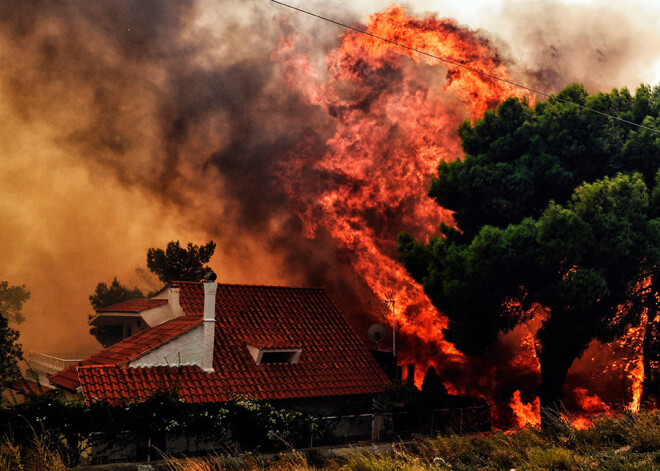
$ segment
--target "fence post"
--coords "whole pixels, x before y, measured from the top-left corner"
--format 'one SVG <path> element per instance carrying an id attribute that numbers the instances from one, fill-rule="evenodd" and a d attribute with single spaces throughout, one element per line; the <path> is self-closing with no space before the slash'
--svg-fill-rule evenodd
<path id="1" fill-rule="evenodd" d="M 433 436 L 435 435 L 434 422 L 435 411 L 434 409 L 431 413 L 431 435 Z"/>
<path id="2" fill-rule="evenodd" d="M 379 416 L 375 414 L 371 414 L 372 418 L 372 432 L 371 437 L 372 441 L 378 441 L 380 437 L 380 433 L 381 423 L 380 416 Z"/>
<path id="3" fill-rule="evenodd" d="M 460 408 L 460 425 L 459 430 L 460 428 L 460 433 L 462 436 L 463 432 L 463 413 L 464 409 L 462 408 Z"/>

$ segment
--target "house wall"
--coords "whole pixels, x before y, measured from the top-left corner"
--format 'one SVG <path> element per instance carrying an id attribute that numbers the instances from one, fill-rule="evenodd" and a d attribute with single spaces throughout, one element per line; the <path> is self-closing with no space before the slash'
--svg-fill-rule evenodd
<path id="1" fill-rule="evenodd" d="M 138 318 L 136 319 L 132 319 L 121 324 L 122 328 L 122 333 L 123 331 L 122 338 L 124 339 L 131 336 L 150 326 L 145 323 L 145 322 Z M 140 324 L 138 327 L 138 320 L 140 320 Z"/>
<path id="2" fill-rule="evenodd" d="M 373 404 L 373 395 L 342 395 L 340 396 L 328 396 L 308 398 L 302 398 L 291 400 L 271 401 L 275 406 L 280 407 L 293 408 L 307 412 L 329 416 L 359 413 L 371 413 Z"/>
<path id="3" fill-rule="evenodd" d="M 162 344 L 157 348 L 143 355 L 130 363 L 128 367 L 167 366 L 201 365 L 203 353 L 203 326 L 199 325 L 169 342 Z"/>
<path id="4" fill-rule="evenodd" d="M 164 304 L 164 305 L 153 308 L 142 312 L 141 315 L 144 320 L 150 327 L 161 324 L 173 318 L 178 317 L 172 312 L 172 308 L 168 304 Z"/>

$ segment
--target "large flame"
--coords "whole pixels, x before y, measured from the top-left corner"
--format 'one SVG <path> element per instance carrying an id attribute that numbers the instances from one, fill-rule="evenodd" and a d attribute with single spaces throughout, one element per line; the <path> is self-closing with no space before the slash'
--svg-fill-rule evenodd
<path id="1" fill-rule="evenodd" d="M 507 83 L 464 69 L 371 36 L 349 31 L 341 36 L 341 44 L 326 55 L 327 67 L 316 65 L 305 52 L 306 40 L 293 34 L 282 39 L 272 58 L 278 62 L 285 85 L 298 95 L 303 104 L 321 111 L 328 123 L 328 134 L 321 140 L 312 132 L 278 163 L 277 174 L 308 237 L 313 238 L 321 231 L 333 236 L 350 265 L 380 300 L 394 300 L 394 312 L 401 342 L 400 361 L 417 363 L 415 382 L 419 386 L 427 367 L 433 365 L 441 371 L 468 365 L 469 361 L 442 337 L 442 329 L 447 326 L 446 318 L 435 310 L 422 291 L 397 260 L 394 242 L 398 230 L 408 230 L 421 240 L 436 232 L 440 222 L 452 224 L 451 213 L 441 209 L 424 194 L 439 162 L 457 159 L 462 155 L 456 129 L 464 119 L 474 120 L 509 96 L 525 95 Z M 423 19 L 410 18 L 402 8 L 395 6 L 369 17 L 366 32 L 508 80 L 507 69 L 492 44 L 478 33 L 457 25 L 454 21 L 430 16 Z M 494 412 L 494 417 L 511 415 L 519 426 L 539 423 L 538 399 L 524 404 L 520 398 L 520 385 L 497 391 L 502 367 L 486 362 L 480 366 L 470 363 L 479 379 L 446 378 L 445 384 L 451 393 L 476 394 L 489 400 L 498 395 L 503 410 Z M 521 345 L 509 348 L 509 369 L 539 377 L 534 333 L 523 325 L 512 335 Z M 632 385 L 632 410 L 638 409 L 642 361 L 635 361 L 636 368 L 625 367 Z M 589 412 L 600 398 L 578 388 L 569 393 L 575 406 Z M 588 420 L 580 417 L 579 426 L 588 426 Z M 627 338 L 637 340 L 640 336 L 631 332 Z"/>
<path id="2" fill-rule="evenodd" d="M 328 75 L 326 82 L 315 80 L 324 73 L 313 69 L 306 57 L 294 52 L 295 40 L 288 38 L 277 53 L 286 82 L 299 90 L 307 103 L 322 107 L 336 126 L 321 155 L 313 154 L 312 145 L 303 142 L 279 169 L 281 177 L 310 238 L 320 229 L 327 231 L 338 241 L 356 272 L 364 278 L 372 291 L 383 300 L 393 298 L 397 326 L 408 347 L 401 351 L 404 361 L 417 361 L 416 383 L 420 383 L 426 367 L 435 362 L 429 351 L 442 352 L 446 361 L 462 361 L 462 357 L 452 345 L 443 340 L 441 331 L 447 321 L 433 308 L 420 287 L 397 261 L 394 243 L 397 232 L 404 229 L 413 231 L 417 237 L 424 238 L 435 232 L 440 222 L 451 223 L 451 213 L 442 210 L 424 194 L 439 162 L 459 158 L 460 150 L 456 129 L 461 120 L 480 117 L 484 111 L 518 92 L 508 84 L 453 66 L 446 71 L 442 62 L 366 35 L 348 31 L 342 38 L 341 46 L 327 55 Z M 481 70 L 498 77 L 507 78 L 506 68 L 489 42 L 470 30 L 457 26 L 452 20 L 429 17 L 421 20 L 408 17 L 403 9 L 396 6 L 370 17 L 367 32 Z M 310 190 L 310 175 L 315 175 L 315 183 Z M 456 385 L 447 384 L 453 393 Z"/>
<path id="3" fill-rule="evenodd" d="M 515 426 L 521 428 L 528 426 L 536 427 L 540 425 L 540 402 L 538 398 L 535 398 L 532 402 L 528 403 L 523 402 L 521 398 L 521 394 L 520 390 L 514 391 L 510 405 L 513 413 L 514 423 Z"/>

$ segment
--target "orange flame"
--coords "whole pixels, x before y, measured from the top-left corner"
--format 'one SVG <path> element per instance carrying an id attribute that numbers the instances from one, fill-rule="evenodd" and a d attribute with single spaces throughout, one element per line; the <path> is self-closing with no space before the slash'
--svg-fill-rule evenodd
<path id="1" fill-rule="evenodd" d="M 440 208 L 425 195 L 439 162 L 455 160 L 462 155 L 456 129 L 463 120 L 477 118 L 507 97 L 523 95 L 507 84 L 356 32 L 348 32 L 341 37 L 339 46 L 326 55 L 326 70 L 306 53 L 306 39 L 292 35 L 282 39 L 272 56 L 280 68 L 283 81 L 305 105 L 314 109 L 312 129 L 325 129 L 326 135 L 310 132 L 278 163 L 277 174 L 308 237 L 313 238 L 323 231 L 336 240 L 345 259 L 380 300 L 394 299 L 400 361 L 417 363 L 415 383 L 420 386 L 426 367 L 438 364 L 468 367 L 468 360 L 443 338 L 442 330 L 447 324 L 446 318 L 435 310 L 420 287 L 397 261 L 394 241 L 399 230 L 407 230 L 421 241 L 434 233 L 441 222 L 452 224 L 452 213 Z M 507 70 L 492 45 L 476 33 L 458 25 L 454 21 L 431 16 L 421 19 L 409 17 L 402 8 L 395 6 L 369 17 L 367 28 L 369 33 L 508 79 Z M 509 367 L 516 371 L 539 374 L 534 332 L 528 328 L 512 332 L 520 337 L 521 344 L 510 361 Z M 469 393 L 492 398 L 493 387 L 500 379 L 493 368 L 471 385 L 459 378 L 444 382 L 450 393 Z M 516 383 L 517 390 L 510 405 L 519 426 L 540 423 L 538 400 L 523 404 L 520 398 L 521 385 Z M 637 355 L 636 360 L 620 366 L 629 374 L 632 385 L 632 409 L 638 409 L 643 371 Z M 584 410 L 593 409 L 597 396 L 588 395 L 574 392 L 577 405 Z M 639 333 L 630 332 L 627 339 L 639 346 Z M 499 390 L 497 394 L 505 410 L 508 395 Z M 589 422 L 580 415 L 577 419 L 580 426 L 588 426 Z"/>
<path id="2" fill-rule="evenodd" d="M 342 38 L 340 47 L 327 55 L 329 78 L 324 82 L 319 80 L 325 72 L 315 70 L 305 55 L 295 52 L 297 42 L 290 37 L 283 40 L 274 56 L 281 65 L 284 83 L 299 90 L 305 102 L 325 109 L 334 127 L 334 134 L 327 139 L 321 156 L 313 151 L 313 142 L 301 142 L 296 151 L 280 166 L 279 174 L 309 237 L 314 237 L 318 230 L 328 231 L 344 251 L 355 271 L 364 278 L 372 291 L 383 300 L 389 296 L 395 299 L 397 329 L 409 343 L 402 351 L 402 360 L 417 362 L 416 384 L 420 384 L 426 368 L 438 360 L 427 352 L 442 352 L 445 361 L 463 362 L 463 356 L 443 338 L 441 330 L 447 325 L 446 319 L 435 310 L 421 289 L 396 259 L 395 238 L 399 230 L 407 230 L 422 239 L 435 232 L 440 222 L 452 223 L 451 215 L 424 195 L 440 161 L 454 160 L 461 155 L 456 128 L 466 118 L 475 118 L 507 97 L 520 94 L 509 85 L 457 67 L 450 67 L 444 81 L 440 61 L 359 33 L 348 32 Z M 408 17 L 402 8 L 395 6 L 369 17 L 368 32 L 487 72 L 498 77 L 507 78 L 506 68 L 489 42 L 451 20 L 430 16 L 422 20 Z M 310 173 L 318 178 L 313 191 L 309 189 Z M 459 392 L 449 384 L 449 392 Z"/>
<path id="3" fill-rule="evenodd" d="M 533 401 L 529 403 L 522 402 L 520 390 L 516 390 L 513 395 L 510 405 L 514 418 L 514 426 L 521 428 L 528 426 L 532 426 L 535 427 L 540 426 L 540 400 L 537 398 Z"/>
<path id="4" fill-rule="evenodd" d="M 574 427 L 578 429 L 585 429 L 591 427 L 592 423 L 591 419 L 594 415 L 607 414 L 611 414 L 610 407 L 603 402 L 601 398 L 594 394 L 590 395 L 586 388 L 575 388 L 572 395 L 583 412 L 571 417 L 571 422 Z"/>
<path id="5" fill-rule="evenodd" d="M 648 317 L 646 313 L 642 315 L 642 320 L 639 327 L 632 329 L 631 335 L 638 338 L 639 347 L 637 351 L 634 355 L 630 370 L 628 372 L 628 377 L 631 381 L 631 387 L 632 397 L 627 409 L 636 414 L 640 409 L 644 379 L 644 365 L 643 350 L 642 346 Z"/>

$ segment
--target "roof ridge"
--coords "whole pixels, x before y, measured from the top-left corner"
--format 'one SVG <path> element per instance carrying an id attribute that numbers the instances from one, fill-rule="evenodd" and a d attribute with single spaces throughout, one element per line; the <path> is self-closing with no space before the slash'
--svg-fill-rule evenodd
<path id="1" fill-rule="evenodd" d="M 256 284 L 232 283 L 215 283 L 219 286 L 241 287 L 256 288 L 271 288 L 280 289 L 303 290 L 311 290 L 326 291 L 325 287 L 313 286 L 315 287 L 294 286 L 278 285 Z M 198 284 L 202 285 L 205 282 L 181 281 L 170 281 L 170 283 L 183 284 Z"/>
<path id="2" fill-rule="evenodd" d="M 137 298 L 132 298 L 99 308 L 95 310 L 97 313 L 104 312 L 141 312 L 155 308 L 168 303 L 168 300 L 164 298 L 157 298 L 135 297 Z M 130 311 L 126 310 L 130 308 Z"/>
<path id="3" fill-rule="evenodd" d="M 145 350 L 136 353 L 132 352 L 127 356 L 120 356 L 111 363 L 102 364 L 108 366 L 116 366 L 124 365 L 140 357 L 146 353 L 174 339 L 187 332 L 198 325 L 202 322 L 202 318 L 195 315 L 183 315 L 166 321 L 160 324 L 146 328 L 129 337 L 118 342 L 84 359 L 79 363 L 66 368 L 48 376 L 52 383 L 52 378 L 57 378 L 63 375 L 67 371 L 77 371 L 79 367 L 94 365 L 102 365 L 97 363 L 93 363 L 85 365 L 79 364 L 91 359 L 101 357 L 108 352 L 117 355 L 116 351 L 121 349 L 123 345 L 135 345 L 142 346 L 142 343 L 131 342 L 130 339 L 135 340 L 135 337 L 143 337 L 158 329 L 166 329 L 174 321 L 189 320 L 195 322 L 163 340 L 153 345 L 148 346 Z"/>
<path id="4" fill-rule="evenodd" d="M 196 322 L 159 343 L 151 346 L 149 348 L 126 359 L 126 362 L 129 363 L 166 344 L 170 342 L 188 332 L 202 323 L 203 319 L 204 318 L 196 316 L 190 315 L 185 315 L 170 320 L 165 322 L 169 322 L 177 319 L 186 318 L 194 318 Z M 166 323 L 160 324 L 158 326 L 165 324 Z"/>

